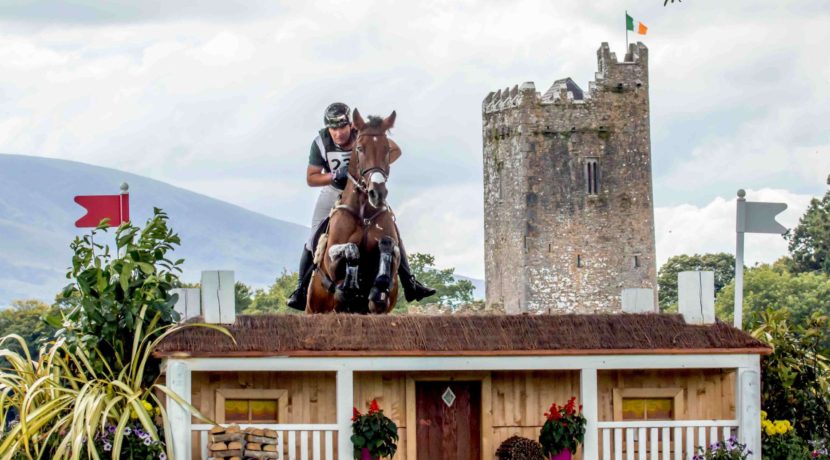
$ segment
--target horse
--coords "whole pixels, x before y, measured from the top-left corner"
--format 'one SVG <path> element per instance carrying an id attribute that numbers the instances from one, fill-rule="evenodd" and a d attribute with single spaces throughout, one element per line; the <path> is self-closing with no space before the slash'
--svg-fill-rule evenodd
<path id="1" fill-rule="evenodd" d="M 391 148 L 386 133 L 395 124 L 396 112 L 385 118 L 370 116 L 366 122 L 356 108 L 353 112 L 353 123 L 358 132 L 348 169 L 348 183 L 330 215 L 327 233 L 320 238 L 315 255 L 316 268 L 309 284 L 306 313 L 348 312 L 355 313 L 387 313 L 394 308 L 399 290 L 397 273 L 400 261 L 399 237 L 393 214 L 386 204 L 387 191 L 386 183 L 389 177 Z"/>

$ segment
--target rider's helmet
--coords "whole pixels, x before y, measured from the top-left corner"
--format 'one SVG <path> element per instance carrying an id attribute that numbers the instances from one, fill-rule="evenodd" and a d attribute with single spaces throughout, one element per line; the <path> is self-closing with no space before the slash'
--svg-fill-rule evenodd
<path id="1" fill-rule="evenodd" d="M 336 102 L 331 104 L 326 108 L 324 116 L 324 125 L 329 128 L 339 128 L 350 124 L 350 109 L 345 103 Z"/>

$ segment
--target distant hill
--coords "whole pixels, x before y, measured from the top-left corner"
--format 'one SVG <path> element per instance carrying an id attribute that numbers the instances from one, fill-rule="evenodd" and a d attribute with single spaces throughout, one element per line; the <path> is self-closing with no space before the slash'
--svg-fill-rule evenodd
<path id="1" fill-rule="evenodd" d="M 65 273 L 71 259 L 70 243 L 75 236 L 87 232 L 74 227 L 74 222 L 85 213 L 72 199 L 76 195 L 116 194 L 122 181 L 130 185 L 131 219 L 141 225 L 151 216 L 153 207 L 162 208 L 169 214 L 172 227 L 181 237 L 182 246 L 176 250 L 175 258 L 185 258 L 183 279 L 191 282 L 199 280 L 201 269 L 234 269 L 237 280 L 256 287 L 268 286 L 285 269 L 296 270 L 300 248 L 308 234 L 308 228 L 244 209 L 234 205 L 138 175 L 77 162 L 29 156 L 0 154 L 0 306 L 8 305 L 14 299 L 35 298 L 50 302 L 66 283 Z M 483 282 L 458 275 L 459 279 L 469 279 L 476 287 L 476 298 L 483 298 Z M 106 236 L 106 241 L 112 245 L 112 236 Z"/>
<path id="2" fill-rule="evenodd" d="M 181 237 L 182 245 L 176 252 L 175 258 L 184 258 L 184 280 L 198 281 L 202 269 L 228 269 L 236 271 L 236 279 L 257 286 L 269 285 L 284 268 L 296 270 L 300 248 L 308 233 L 307 227 L 275 219 L 231 204 L 141 176 L 77 162 L 28 156 L 0 154 L 0 305 L 8 305 L 12 299 L 35 298 L 50 301 L 67 282 L 65 273 L 71 259 L 70 241 L 87 230 L 74 228 L 74 222 L 84 214 L 84 209 L 72 201 L 75 195 L 118 194 L 120 184 L 125 181 L 130 185 L 131 217 L 134 222 L 143 224 L 152 213 L 153 207 L 160 207 L 168 213 L 173 228 Z M 111 245 L 113 237 L 105 237 Z"/>

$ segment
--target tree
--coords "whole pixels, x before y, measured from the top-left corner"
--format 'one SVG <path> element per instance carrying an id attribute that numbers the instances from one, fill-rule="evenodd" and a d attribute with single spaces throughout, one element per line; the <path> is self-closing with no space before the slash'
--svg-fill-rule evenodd
<path id="1" fill-rule="evenodd" d="M 250 287 L 241 282 L 237 281 L 235 284 L 235 312 L 239 314 L 251 305 L 253 301 L 253 292 Z"/>
<path id="2" fill-rule="evenodd" d="M 56 330 L 44 320 L 45 315 L 57 313 L 57 307 L 48 305 L 37 300 L 14 300 L 10 308 L 0 311 L 0 337 L 4 337 L 10 334 L 16 334 L 22 337 L 28 345 L 30 355 L 36 360 L 42 340 L 50 339 Z"/>
<path id="3" fill-rule="evenodd" d="M 679 273 L 685 271 L 692 271 L 701 270 L 714 272 L 716 295 L 725 286 L 731 282 L 734 277 L 734 271 L 735 259 L 733 255 L 726 253 L 711 253 L 709 254 L 681 255 L 673 256 L 660 268 L 658 276 L 659 302 L 661 311 L 677 311 L 678 297 L 677 286 Z"/>
<path id="4" fill-rule="evenodd" d="M 300 311 L 292 309 L 287 306 L 287 299 L 296 287 L 298 278 L 297 273 L 284 270 L 281 274 L 277 276 L 274 283 L 266 289 L 257 289 L 253 295 L 253 299 L 250 305 L 241 312 L 244 314 L 283 313 L 297 313 Z"/>
<path id="5" fill-rule="evenodd" d="M 420 282 L 437 290 L 436 294 L 421 301 L 412 303 L 440 303 L 454 306 L 463 303 L 473 301 L 474 285 L 468 280 L 457 280 L 454 275 L 454 268 L 440 270 L 434 267 L 435 260 L 434 256 L 424 253 L 414 253 L 409 255 L 409 261 L 412 272 Z M 405 310 L 409 303 L 405 299 L 401 291 L 396 306 L 396 310 Z"/>
<path id="6" fill-rule="evenodd" d="M 800 220 L 798 226 L 788 232 L 785 236 L 789 243 L 789 249 L 792 261 L 790 269 L 794 272 L 821 272 L 830 274 L 830 190 L 821 199 L 815 198 L 811 200 L 810 206 Z M 830 177 L 828 177 L 828 185 L 830 185 Z"/>
<path id="7" fill-rule="evenodd" d="M 763 313 L 770 309 L 775 310 L 785 310 L 789 312 L 789 319 L 793 324 L 802 326 L 808 324 L 811 316 L 815 313 L 830 315 L 830 275 L 822 273 L 791 273 L 778 264 L 774 266 L 760 265 L 746 270 L 744 278 L 744 288 L 743 321 L 745 330 L 751 330 L 763 324 Z M 732 322 L 734 308 L 734 294 L 735 286 L 733 281 L 721 291 L 716 300 L 716 309 L 719 319 Z M 830 347 L 830 337 L 825 337 L 821 343 L 824 348 Z"/>

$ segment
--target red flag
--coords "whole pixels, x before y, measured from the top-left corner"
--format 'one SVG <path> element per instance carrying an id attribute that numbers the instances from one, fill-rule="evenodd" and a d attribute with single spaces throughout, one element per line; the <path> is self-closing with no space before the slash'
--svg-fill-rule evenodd
<path id="1" fill-rule="evenodd" d="M 125 194 L 113 195 L 79 196 L 74 197 L 74 201 L 86 209 L 88 213 L 74 223 L 76 227 L 97 227 L 102 219 L 109 218 L 109 225 L 114 227 L 119 225 L 124 222 L 129 221 L 129 194 Z"/>

